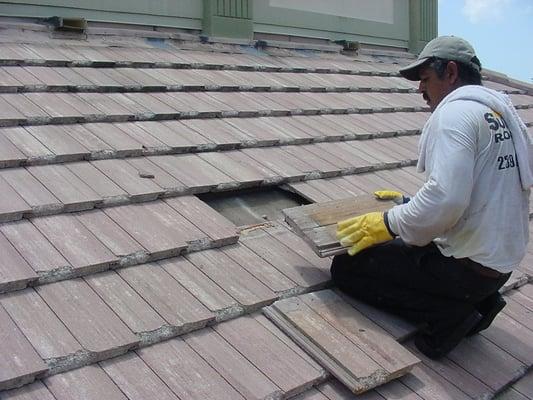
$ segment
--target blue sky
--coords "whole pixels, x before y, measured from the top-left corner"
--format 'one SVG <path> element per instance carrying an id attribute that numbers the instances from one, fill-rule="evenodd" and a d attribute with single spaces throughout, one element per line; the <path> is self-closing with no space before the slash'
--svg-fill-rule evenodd
<path id="1" fill-rule="evenodd" d="M 484 67 L 504 73 L 514 78 L 533 83 L 533 0 L 439 0 L 439 35 L 453 35 L 463 37 L 473 45 Z"/>

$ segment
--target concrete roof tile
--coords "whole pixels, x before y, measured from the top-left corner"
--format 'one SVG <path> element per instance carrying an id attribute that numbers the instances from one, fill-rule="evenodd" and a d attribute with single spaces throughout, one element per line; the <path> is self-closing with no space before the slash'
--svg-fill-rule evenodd
<path id="1" fill-rule="evenodd" d="M 41 381 L 36 381 L 18 389 L 14 389 L 2 392 L 3 399 L 8 400 L 56 400 L 56 399 L 47 388 Z"/>
<path id="2" fill-rule="evenodd" d="M 127 400 L 127 398 L 106 373 L 97 365 L 92 365 L 67 372 L 60 375 L 56 375 L 46 378 L 44 382 L 56 400 L 99 400 L 103 399 L 110 400 Z"/>
<path id="3" fill-rule="evenodd" d="M 40 273 L 69 268 L 70 264 L 61 254 L 45 237 L 29 220 L 24 220 L 0 225 L 0 230 L 3 234 L 16 249 L 36 273 Z"/>
<path id="4" fill-rule="evenodd" d="M 103 359 L 124 353 L 138 343 L 138 339 L 132 332 L 104 302 L 88 284 L 81 279 L 72 279 L 39 286 L 35 290 L 44 300 L 83 347 L 87 351 L 93 354 L 96 360 Z"/>
<path id="5" fill-rule="evenodd" d="M 243 396 L 238 392 L 182 339 L 177 338 L 166 342 L 157 344 L 149 348 L 141 349 L 138 353 L 144 362 L 152 369 L 178 397 L 194 400 L 244 400 Z"/>
<path id="6" fill-rule="evenodd" d="M 257 279 L 231 258 L 226 255 L 221 249 L 212 249 L 186 254 L 185 258 L 193 264 L 218 285 L 234 298 L 247 310 L 252 310 L 260 307 L 273 301 L 276 297 L 275 293 Z"/>
<path id="7" fill-rule="evenodd" d="M 102 362 L 100 365 L 105 372 L 128 398 L 132 400 L 150 399 L 169 400 L 180 400 L 152 369 L 138 356 L 133 353 Z"/>
<path id="8" fill-rule="evenodd" d="M 134 333 L 143 338 L 143 333 L 146 337 L 169 324 L 149 305 L 147 301 L 118 274 L 114 270 L 91 275 L 84 278 L 87 283 L 128 327 Z"/>
<path id="9" fill-rule="evenodd" d="M 3 295 L 0 299 L 2 305 L 22 332 L 42 358 L 51 366 L 63 363 L 69 358 L 81 357 L 81 353 L 83 353 L 83 348 L 70 332 L 64 324 L 34 289 L 24 289 L 26 290 L 17 291 Z"/>
<path id="10" fill-rule="evenodd" d="M 6 363 L 4 368 L 0 368 L 0 390 L 13 387 L 21 386 L 32 381 L 38 376 L 43 374 L 48 368 L 10 317 L 2 306 L 0 306 L 0 333 L 3 339 L 0 343 L 0 349 Z"/>
<path id="11" fill-rule="evenodd" d="M 0 293 L 3 292 L 20 289 L 24 287 L 29 283 L 36 280 L 38 276 L 28 263 L 10 242 L 4 234 L 0 233 L 0 252 L 2 256 L 0 260 Z"/>

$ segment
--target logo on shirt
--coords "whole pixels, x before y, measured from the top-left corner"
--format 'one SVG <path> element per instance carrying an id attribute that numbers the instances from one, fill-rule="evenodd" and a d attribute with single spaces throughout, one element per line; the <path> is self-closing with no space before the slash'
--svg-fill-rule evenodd
<path id="1" fill-rule="evenodd" d="M 490 113 L 484 113 L 484 119 L 488 122 L 490 130 L 495 132 L 494 136 L 496 144 L 503 141 L 511 139 L 512 135 L 505 121 L 501 115 L 495 112 Z"/>
<path id="2" fill-rule="evenodd" d="M 494 132 L 495 144 L 511 139 L 512 139 L 512 135 L 505 121 L 502 116 L 498 113 L 493 111 L 493 112 L 484 114 L 484 118 L 489 125 L 489 129 Z M 514 168 L 518 166 L 518 162 L 516 154 L 508 154 L 504 155 L 499 155 L 497 158 L 497 170 L 505 170 L 510 168 Z"/>

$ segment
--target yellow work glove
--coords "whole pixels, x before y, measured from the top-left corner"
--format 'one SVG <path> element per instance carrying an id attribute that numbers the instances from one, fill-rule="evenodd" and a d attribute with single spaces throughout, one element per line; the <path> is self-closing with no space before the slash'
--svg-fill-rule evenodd
<path id="1" fill-rule="evenodd" d="M 391 190 L 378 190 L 380 191 L 376 191 L 373 193 L 376 198 L 382 200 L 392 200 L 403 197 L 403 194 L 397 191 Z"/>
<path id="2" fill-rule="evenodd" d="M 342 246 L 349 247 L 348 254 L 352 256 L 368 247 L 388 241 L 393 239 L 393 236 L 385 222 L 385 214 L 381 212 L 373 212 L 348 219 L 338 222 L 337 227 L 336 236 Z"/>
<path id="3" fill-rule="evenodd" d="M 410 199 L 411 198 L 406 197 L 401 193 L 397 191 L 391 190 L 379 190 L 381 191 L 376 191 L 373 193 L 376 198 L 380 200 L 393 200 L 395 203 L 400 204 L 407 203 Z"/>

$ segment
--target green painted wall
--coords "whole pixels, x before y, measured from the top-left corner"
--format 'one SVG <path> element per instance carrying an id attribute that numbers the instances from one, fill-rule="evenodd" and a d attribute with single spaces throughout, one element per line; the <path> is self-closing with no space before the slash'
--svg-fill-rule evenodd
<path id="1" fill-rule="evenodd" d="M 9 1 L 0 1 L 0 15 L 9 16 L 32 17 L 48 17 L 52 16 L 73 17 L 82 17 L 88 20 L 163 26 L 191 29 L 202 29 L 203 8 L 201 0 L 11 0 Z"/>
<path id="2" fill-rule="evenodd" d="M 409 0 L 394 0 L 393 23 L 386 23 L 340 16 L 322 14 L 317 12 L 303 11 L 279 7 L 272 7 L 269 0 L 254 0 L 254 32 L 260 32 L 330 39 L 335 40 L 340 39 L 360 41 L 366 43 L 389 45 L 394 46 L 407 47 L 409 40 Z M 357 13 L 357 2 L 352 2 L 354 9 L 351 14 Z M 281 4 L 281 1 L 274 4 Z"/>
<path id="3" fill-rule="evenodd" d="M 261 33 L 307 37 L 336 40 L 347 40 L 406 48 L 416 53 L 437 34 L 437 0 L 332 0 L 328 2 L 316 0 L 113 0 L 18 0 L 0 1 L 0 16 L 49 17 L 55 15 L 65 17 L 82 17 L 88 20 L 162 26 L 201 30 L 208 36 L 252 39 L 254 32 Z"/>

